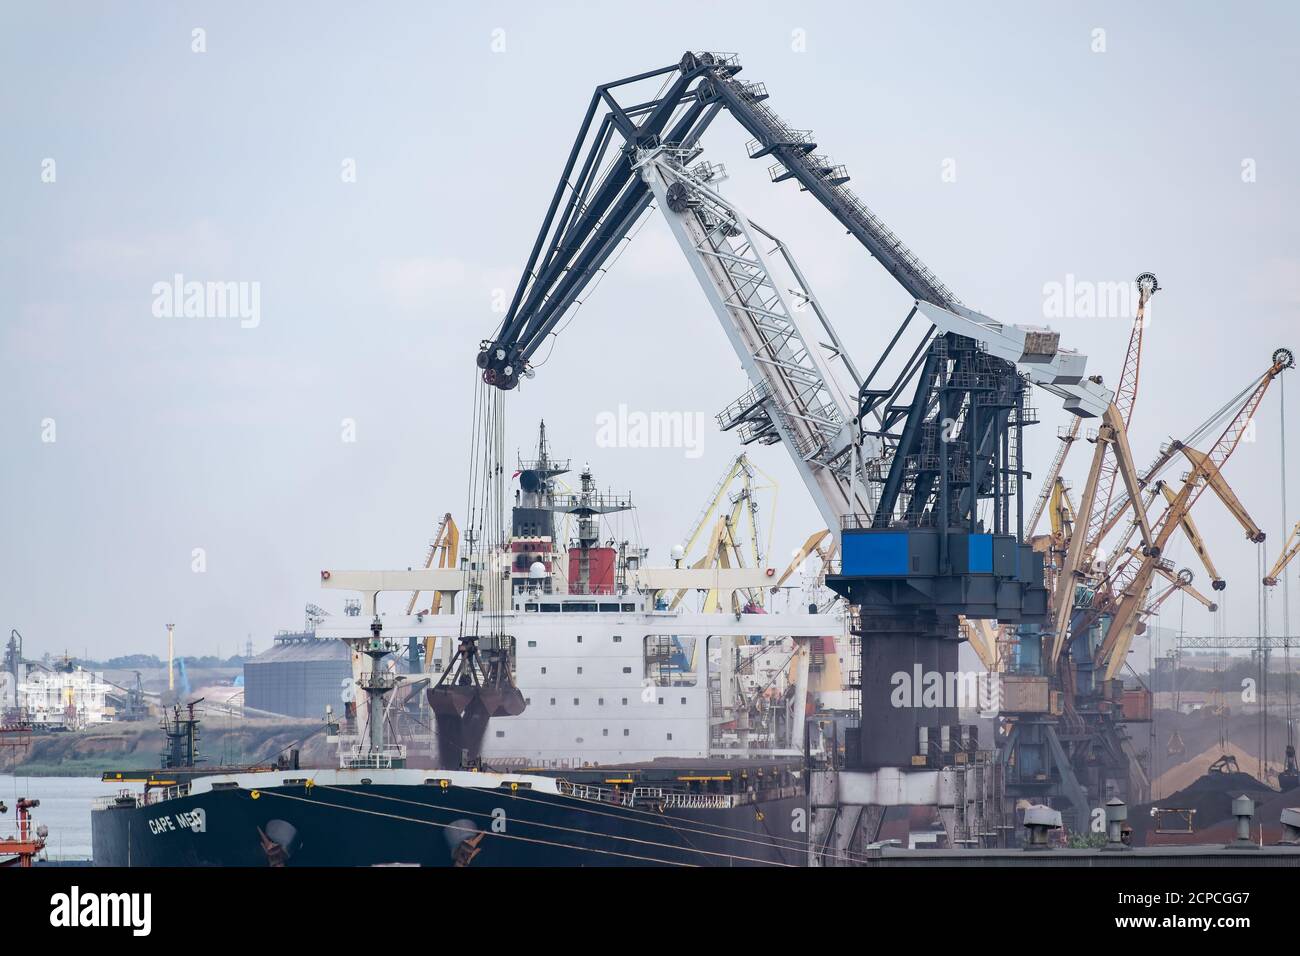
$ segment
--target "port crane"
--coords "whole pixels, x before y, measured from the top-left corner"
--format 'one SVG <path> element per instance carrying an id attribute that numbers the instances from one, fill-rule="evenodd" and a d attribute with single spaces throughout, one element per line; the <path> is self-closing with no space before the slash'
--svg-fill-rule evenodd
<path id="1" fill-rule="evenodd" d="M 883 525 L 909 507 L 914 524 L 952 480 L 942 481 L 937 468 L 916 468 L 919 458 L 945 458 L 933 453 L 936 393 L 945 390 L 944 412 L 960 425 L 974 460 L 973 479 L 948 502 L 954 515 L 974 515 L 978 498 L 998 497 L 987 489 L 1001 445 L 1020 424 L 1009 407 L 996 409 L 981 423 L 976 409 L 967 422 L 963 410 L 976 404 L 954 382 L 968 377 L 976 394 L 988 395 L 994 375 L 1024 376 L 1059 396 L 1079 415 L 1097 415 L 1109 401 L 1109 392 L 1082 378 L 1086 357 L 1060 348 L 1056 334 L 1005 326 L 970 310 L 847 187 L 848 173 L 819 152 L 810 132 L 791 128 L 768 107 L 766 87 L 736 79 L 741 67 L 734 54 L 686 53 L 679 63 L 600 86 L 593 95 L 505 318 L 493 339 L 482 342 L 477 361 L 487 384 L 510 390 L 534 372 L 531 359 L 654 200 L 666 216 L 748 373 L 752 387 L 718 416 L 723 429 L 736 429 L 743 442 L 781 442 L 788 447 L 828 526 L 838 530 L 846 519 Z M 865 378 L 859 373 L 786 246 L 711 188 L 726 174 L 719 164 L 697 163 L 700 135 L 724 108 L 752 135 L 746 150 L 752 159 L 771 158 L 770 179 L 795 181 L 826 208 L 914 298 L 903 328 L 920 312 L 934 324 L 890 388 L 872 387 L 888 351 Z M 663 81 L 658 97 L 633 105 L 620 105 L 617 92 L 651 78 Z M 894 406 L 912 379 L 925 384 L 909 404 Z M 788 268 L 793 290 L 774 279 L 773 262 Z M 867 473 L 881 474 L 887 465 L 893 473 L 872 482 Z"/>
<path id="2" fill-rule="evenodd" d="M 1061 345 L 1057 332 L 1004 324 L 969 308 L 849 189 L 847 169 L 826 157 L 810 131 L 793 128 L 771 110 L 765 85 L 741 81 L 737 56 L 687 52 L 677 64 L 600 85 L 591 99 L 503 321 L 476 356 L 484 386 L 509 391 L 537 373 L 535 358 L 617 254 L 652 204 L 664 216 L 749 379 L 748 388 L 717 416 L 721 429 L 735 431 L 742 443 L 783 444 L 825 522 L 829 540 L 810 545 L 840 555 L 840 569 L 826 583 L 850 605 L 850 628 L 861 641 L 860 730 L 846 741 L 845 766 L 853 777 L 827 777 L 835 802 L 857 808 L 817 824 L 816 842 L 828 845 L 875 832 L 886 804 L 934 804 L 963 839 L 980 839 L 940 768 L 976 760 L 973 733 L 957 724 L 956 705 L 899 709 L 890 705 L 891 675 L 919 664 L 926 671 L 955 673 L 962 621 L 1040 621 L 1047 610 L 1041 559 L 1024 541 L 1022 431 L 1037 420 L 1029 392 L 1037 384 L 1076 416 L 1098 418 L 1114 408 L 1112 392 L 1086 376 L 1086 357 Z M 793 181 L 832 215 L 904 289 L 912 303 L 879 359 L 863 371 L 854 363 L 786 243 L 719 192 L 726 167 L 701 158 L 703 131 L 725 110 L 748 132 L 747 156 L 767 163 L 772 182 Z M 638 96 L 634 89 L 648 81 L 661 84 L 653 97 Z"/>
<path id="3" fill-rule="evenodd" d="M 1031 537 L 1035 532 L 1043 514 L 1057 486 L 1066 459 L 1078 434 L 1082 419 L 1075 415 L 1067 430 L 1059 435 L 1061 443 L 1056 452 L 1026 525 L 1026 534 Z"/>
<path id="4" fill-rule="evenodd" d="M 760 508 L 756 495 L 760 491 L 770 491 L 775 499 L 776 485 L 751 462 L 744 452 L 735 457 L 715 486 L 704 506 L 693 522 L 682 542 L 672 550 L 675 564 L 693 554 L 700 541 L 708 541 L 702 556 L 689 566 L 693 568 L 762 566 L 766 549 L 761 539 Z M 706 610 L 717 610 L 719 597 L 716 591 L 708 591 L 705 600 Z M 759 606 L 763 603 L 762 591 L 752 590 L 746 593 L 746 601 Z M 680 588 L 669 604 L 670 610 L 678 607 L 688 591 Z M 732 594 L 732 610 L 739 611 L 741 606 L 738 594 Z M 762 476 L 765 483 L 755 482 L 756 473 Z M 748 534 L 741 538 L 742 527 L 748 527 Z M 731 503 L 728 511 L 724 506 L 724 502 Z"/>
<path id="5" fill-rule="evenodd" d="M 1270 588 L 1277 586 L 1285 569 L 1300 550 L 1300 521 L 1297 521 L 1291 530 L 1285 542 L 1277 559 L 1263 579 L 1263 584 Z"/>
<path id="6" fill-rule="evenodd" d="M 1054 673 L 1068 644 L 1104 618 L 1110 619 L 1107 638 L 1097 649 L 1096 665 L 1107 670 L 1107 679 L 1114 679 L 1124 659 L 1111 660 L 1117 646 L 1126 654 L 1136 621 L 1134 615 L 1160 566 L 1171 535 L 1181 528 L 1209 572 L 1214 590 L 1222 590 L 1225 586 L 1190 515 L 1192 506 L 1206 488 L 1213 491 L 1245 530 L 1249 540 L 1260 541 L 1265 537 L 1222 475 L 1222 466 L 1231 455 L 1274 378 L 1295 364 L 1289 349 L 1275 350 L 1268 369 L 1184 440 L 1169 441 L 1155 461 L 1142 472 L 1133 472 L 1131 453 L 1120 448 L 1120 471 L 1125 477 L 1125 493 L 1109 511 L 1101 526 L 1102 539 L 1132 509 L 1131 523 L 1109 563 L 1085 559 L 1086 547 L 1081 535 L 1070 536 L 1072 556 L 1068 553 L 1058 575 L 1057 596 L 1066 596 L 1060 585 L 1068 582 L 1093 593 L 1085 607 L 1062 599 L 1056 602 L 1053 640 L 1048 660 L 1050 672 Z M 1075 527 L 1084 524 L 1095 505 L 1103 455 L 1099 448 L 1094 454 L 1088 481 L 1081 496 Z M 1192 467 L 1176 492 L 1156 478 L 1180 453 Z M 1117 442 L 1124 429 L 1116 408 L 1098 432 L 1097 441 Z M 1222 429 L 1209 453 L 1201 453 L 1192 444 L 1220 425 Z M 1153 523 L 1146 510 L 1157 497 L 1163 497 L 1167 505 Z M 1127 600 L 1119 631 L 1114 626 L 1118 607 Z M 1136 530 L 1141 532 L 1141 547 L 1127 546 Z"/>
<path id="7" fill-rule="evenodd" d="M 1270 365 L 1235 415 L 1231 418 L 1207 454 L 1185 446 L 1180 448 L 1193 466 L 1157 523 L 1145 556 L 1130 555 L 1107 580 L 1100 608 L 1110 612 L 1111 620 L 1106 636 L 1096 653 L 1096 664 L 1103 669 L 1107 680 L 1115 678 L 1123 664 L 1136 627 L 1137 613 L 1163 550 L 1169 539 L 1206 488 L 1213 488 L 1222 500 L 1226 497 L 1236 504 L 1229 509 L 1249 530 L 1253 541 L 1263 540 L 1263 534 L 1249 518 L 1222 476 L 1222 468 L 1235 450 L 1273 380 L 1284 371 L 1294 366 L 1294 357 L 1288 349 L 1275 349 Z M 1135 501 L 1139 496 L 1130 489 L 1130 495 Z"/>
<path id="8" fill-rule="evenodd" d="M 1126 431 L 1130 426 L 1138 394 L 1143 336 L 1147 324 L 1146 309 L 1151 296 L 1159 290 L 1157 276 L 1146 271 L 1137 277 L 1138 303 L 1120 379 L 1114 395 L 1114 405 Z M 1100 459 L 1097 488 L 1097 507 L 1090 508 L 1086 531 L 1086 553 L 1090 558 L 1101 544 L 1102 525 L 1113 495 L 1116 475 L 1122 466 L 1117 456 L 1108 452 L 1113 446 L 1108 443 L 1098 443 L 1097 450 Z"/>

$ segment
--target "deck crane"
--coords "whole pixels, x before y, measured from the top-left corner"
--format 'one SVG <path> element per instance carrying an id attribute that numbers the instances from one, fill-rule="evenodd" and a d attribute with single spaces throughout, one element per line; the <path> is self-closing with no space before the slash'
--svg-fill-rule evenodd
<path id="1" fill-rule="evenodd" d="M 604 269 L 653 202 L 666 219 L 747 373 L 751 387 L 718 416 L 723 429 L 735 429 L 742 442 L 783 443 L 839 548 L 842 569 L 827 582 L 853 606 L 863 646 L 862 723 L 873 730 L 851 746 L 855 767 L 936 767 L 951 754 L 948 731 L 956 724 L 956 707 L 901 710 L 890 706 L 890 675 L 904 667 L 955 673 L 959 617 L 1017 622 L 1041 616 L 1046 606 L 1039 559 L 1023 541 L 1023 428 L 1035 422 L 1029 386 L 1038 385 L 1078 416 L 1099 417 L 1112 407 L 1112 392 L 1085 376 L 1086 357 L 1061 346 L 1057 332 L 1003 324 L 966 307 L 849 188 L 846 169 L 823 155 L 810 131 L 791 128 L 769 108 L 764 84 L 741 82 L 737 56 L 688 52 L 675 64 L 599 86 L 590 102 L 510 304 L 493 338 L 483 341 L 476 360 L 486 386 L 509 391 L 534 374 L 537 353 Z M 773 182 L 794 181 L 825 208 L 900 284 L 913 303 L 884 353 L 864 376 L 856 368 L 786 245 L 716 191 L 725 171 L 717 164 L 700 160 L 700 136 L 724 109 L 750 134 L 749 158 L 768 161 Z M 900 340 L 919 315 L 920 341 L 908 355 Z M 653 97 L 639 100 L 632 89 L 645 81 L 663 84 Z M 891 356 L 902 364 L 896 378 L 876 380 Z"/>

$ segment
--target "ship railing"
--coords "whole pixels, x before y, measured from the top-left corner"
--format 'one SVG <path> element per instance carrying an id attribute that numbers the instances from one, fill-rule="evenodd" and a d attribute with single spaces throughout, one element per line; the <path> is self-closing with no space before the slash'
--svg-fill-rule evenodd
<path id="1" fill-rule="evenodd" d="M 714 809 L 729 809 L 737 806 L 737 796 L 733 794 L 669 793 L 664 794 L 663 801 L 665 808 Z"/>
<path id="2" fill-rule="evenodd" d="M 406 755 L 406 746 L 399 745 L 387 747 L 382 750 L 373 752 L 344 754 L 341 758 L 341 769 L 392 769 L 395 765 L 400 766 L 404 762 Z"/>
<path id="3" fill-rule="evenodd" d="M 562 778 L 557 778 L 556 783 L 560 792 L 566 795 L 587 800 L 631 806 L 634 798 L 632 793 L 616 792 L 611 789 L 590 785 L 570 782 Z"/>
<path id="4" fill-rule="evenodd" d="M 99 810 L 113 809 L 120 805 L 125 805 L 128 800 L 135 806 L 139 801 L 138 795 L 127 789 L 123 789 L 110 796 L 97 797 L 92 800 L 92 810 Z"/>
<path id="5" fill-rule="evenodd" d="M 159 788 L 147 789 L 141 801 L 141 805 L 151 805 L 175 799 L 189 795 L 191 788 L 190 784 L 185 783 Z"/>

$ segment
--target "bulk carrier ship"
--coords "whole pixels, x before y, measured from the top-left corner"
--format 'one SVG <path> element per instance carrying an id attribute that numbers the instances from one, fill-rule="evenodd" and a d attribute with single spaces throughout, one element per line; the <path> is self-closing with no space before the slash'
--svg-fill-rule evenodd
<path id="1" fill-rule="evenodd" d="M 841 689 L 836 640 L 846 630 L 843 617 L 813 603 L 782 612 L 761 605 L 778 579 L 764 567 L 646 567 L 644 551 L 601 537 L 602 517 L 631 510 L 630 498 L 599 493 L 587 468 L 575 493 L 556 489 L 569 464 L 550 460 L 543 426 L 535 459 L 521 462 L 506 546 L 436 567 L 404 571 L 323 571 L 322 586 L 359 592 L 372 613 L 334 618 L 317 632 L 352 646 L 357 699 L 332 729 L 339 766 L 326 770 L 300 769 L 296 754 L 274 766 L 235 768 L 197 766 L 198 719 L 177 709 L 167 728 L 169 746 L 163 769 L 145 774 L 108 772 L 105 781 L 144 784 L 144 790 L 103 798 L 92 811 L 94 862 L 104 866 L 349 866 L 806 865 L 807 857 L 806 766 L 824 758 L 822 722 L 807 720 L 812 692 L 824 685 L 832 702 Z M 429 610 L 402 616 L 378 614 L 377 594 L 394 590 L 432 594 Z M 556 545 L 556 520 L 577 526 L 567 548 Z M 704 611 L 681 610 L 679 598 L 700 592 Z"/>

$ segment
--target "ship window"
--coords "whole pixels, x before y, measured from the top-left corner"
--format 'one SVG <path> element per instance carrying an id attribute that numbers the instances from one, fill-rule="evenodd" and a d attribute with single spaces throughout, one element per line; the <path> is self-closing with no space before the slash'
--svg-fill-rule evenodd
<path id="1" fill-rule="evenodd" d="M 625 728 L 624 728 L 623 732 L 623 736 L 627 737 L 631 734 L 630 733 L 629 729 Z"/>
<path id="2" fill-rule="evenodd" d="M 555 706 L 556 702 L 556 698 L 552 697 L 554 698 L 550 698 L 550 704 Z"/>
<path id="3" fill-rule="evenodd" d="M 674 738 L 671 732 L 670 732 L 666 734 L 666 739 L 670 741 Z"/>
<path id="4" fill-rule="evenodd" d="M 653 634 L 644 637 L 644 677 L 652 681 L 658 687 L 673 686 L 682 687 L 695 686 L 697 678 L 694 668 L 696 653 L 696 638 L 688 636 Z"/>
<path id="5" fill-rule="evenodd" d="M 534 640 L 530 640 L 527 645 L 529 648 L 533 648 L 537 647 L 537 642 Z"/>
<path id="6" fill-rule="evenodd" d="M 562 609 L 566 612 L 595 612 L 598 606 L 593 602 L 565 602 Z"/>
<path id="7" fill-rule="evenodd" d="M 526 706 L 531 706 L 531 698 L 525 697 L 525 702 Z"/>
<path id="8" fill-rule="evenodd" d="M 687 705 L 687 698 L 685 697 L 681 697 L 679 702 L 683 705 Z"/>
<path id="9" fill-rule="evenodd" d="M 541 612 L 557 612 L 561 611 L 561 605 L 553 603 L 545 603 L 541 605 Z"/>
<path id="10" fill-rule="evenodd" d="M 622 610 L 625 612 L 630 612 L 635 611 L 635 604 L 627 603 L 622 605 Z"/>
<path id="11" fill-rule="evenodd" d="M 657 703 L 658 701 L 658 705 L 663 705 L 664 703 L 664 699 L 663 697 L 659 697 Z"/>
<path id="12" fill-rule="evenodd" d="M 577 674 L 581 675 L 583 672 L 583 667 L 578 665 L 577 670 Z"/>
<path id="13" fill-rule="evenodd" d="M 624 697 L 623 699 L 622 697 L 622 705 L 626 706 L 628 703 L 628 698 Z"/>
<path id="14" fill-rule="evenodd" d="M 609 733 L 609 732 L 607 728 L 602 730 L 602 736 L 608 737 Z"/>
<path id="15" fill-rule="evenodd" d="M 612 639 L 613 643 L 622 643 L 622 635 L 614 635 Z"/>
<path id="16" fill-rule="evenodd" d="M 575 697 L 573 700 L 573 704 L 576 706 L 580 704 L 580 699 Z"/>
<path id="17" fill-rule="evenodd" d="M 577 635 L 576 638 L 576 642 L 581 644 L 583 640 L 582 635 Z"/>
<path id="18" fill-rule="evenodd" d="M 626 666 L 621 669 L 624 674 L 630 674 L 632 670 L 630 666 Z"/>
<path id="19" fill-rule="evenodd" d="M 600 612 L 611 612 L 616 613 L 620 611 L 620 605 L 616 603 L 602 603 L 600 606 Z"/>
<path id="20" fill-rule="evenodd" d="M 545 674 L 547 673 L 547 667 L 545 666 L 541 666 L 540 671 L 540 673 Z"/>
<path id="21" fill-rule="evenodd" d="M 496 730 L 495 734 L 497 738 L 504 738 L 506 732 L 502 730 Z"/>
<path id="22" fill-rule="evenodd" d="M 524 605 L 525 611 L 530 611 L 537 612 L 540 606 L 536 603 L 528 603 Z"/>
<path id="23" fill-rule="evenodd" d="M 602 697 L 598 698 L 598 705 L 603 706 L 604 704 L 604 699 L 605 698 Z"/>

